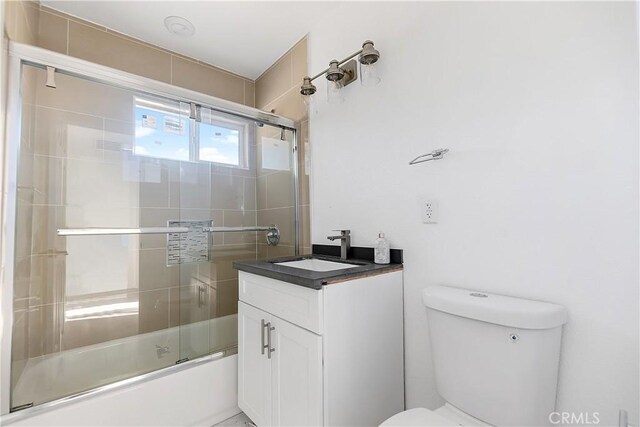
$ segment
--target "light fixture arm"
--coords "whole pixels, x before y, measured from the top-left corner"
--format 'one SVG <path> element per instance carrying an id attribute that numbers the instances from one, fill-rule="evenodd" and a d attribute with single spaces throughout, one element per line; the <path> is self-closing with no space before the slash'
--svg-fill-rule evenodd
<path id="1" fill-rule="evenodd" d="M 354 53 L 342 60 L 337 63 L 338 67 L 342 65 L 346 62 L 363 52 L 363 49 L 360 49 L 360 50 Z M 330 68 L 328 67 L 321 72 L 310 78 L 310 82 L 325 74 Z"/>

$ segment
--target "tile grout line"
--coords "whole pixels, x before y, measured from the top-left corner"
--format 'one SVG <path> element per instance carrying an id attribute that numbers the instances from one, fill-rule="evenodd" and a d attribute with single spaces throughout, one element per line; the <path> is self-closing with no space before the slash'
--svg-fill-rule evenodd
<path id="1" fill-rule="evenodd" d="M 293 49 L 295 49 L 295 45 L 289 53 L 288 53 L 290 60 L 290 87 L 294 85 L 293 80 L 294 73 L 293 70 Z"/>

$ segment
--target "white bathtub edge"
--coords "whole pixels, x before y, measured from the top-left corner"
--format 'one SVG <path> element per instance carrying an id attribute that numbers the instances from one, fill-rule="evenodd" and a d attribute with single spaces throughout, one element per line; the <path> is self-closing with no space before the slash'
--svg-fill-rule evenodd
<path id="1" fill-rule="evenodd" d="M 0 417 L 0 426 L 49 426 L 54 425 L 77 426 L 123 426 L 140 425 L 187 426 L 203 425 L 210 426 L 241 412 L 237 405 L 237 354 L 219 359 L 211 359 L 181 368 L 148 380 L 140 381 L 103 392 L 81 397 L 63 404 L 40 410 L 24 410 L 32 413 L 14 413 Z"/>

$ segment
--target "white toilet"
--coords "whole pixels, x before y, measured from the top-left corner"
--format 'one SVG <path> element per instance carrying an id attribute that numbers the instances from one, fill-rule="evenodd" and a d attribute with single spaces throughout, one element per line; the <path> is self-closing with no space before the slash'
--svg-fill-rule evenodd
<path id="1" fill-rule="evenodd" d="M 565 307 L 556 304 L 491 294 L 444 286 L 432 286 L 423 290 L 423 302 L 427 310 L 432 355 L 438 393 L 446 400 L 446 404 L 434 411 L 422 408 L 411 409 L 395 415 L 383 422 L 380 426 L 541 426 L 550 424 L 548 417 L 555 408 L 562 325 L 568 320 Z"/>

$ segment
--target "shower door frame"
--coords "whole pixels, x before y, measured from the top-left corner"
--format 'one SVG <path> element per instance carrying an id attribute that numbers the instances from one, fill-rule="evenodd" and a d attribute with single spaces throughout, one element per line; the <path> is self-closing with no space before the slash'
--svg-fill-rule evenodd
<path id="1" fill-rule="evenodd" d="M 294 216 L 294 244 L 295 256 L 300 252 L 300 208 L 298 202 L 299 194 L 298 127 L 296 121 L 230 101 L 172 85 L 37 47 L 9 41 L 9 50 L 5 148 L 3 162 L 3 181 L 1 253 L 0 278 L 0 322 L 2 326 L 0 345 L 0 417 L 10 413 L 12 339 L 13 321 L 14 261 L 15 252 L 18 162 L 21 142 L 22 108 L 22 65 L 34 66 L 39 68 L 54 67 L 58 72 L 119 88 L 155 95 L 187 103 L 195 103 L 225 113 L 292 131 L 292 153 Z M 190 366 L 223 356 L 215 354 L 201 357 L 188 362 L 133 377 L 84 392 L 41 404 L 19 412 L 38 411 L 95 394 L 140 381 L 147 381 Z"/>

